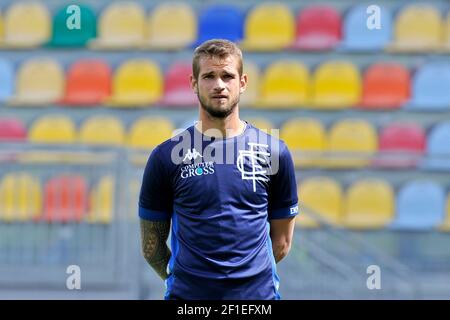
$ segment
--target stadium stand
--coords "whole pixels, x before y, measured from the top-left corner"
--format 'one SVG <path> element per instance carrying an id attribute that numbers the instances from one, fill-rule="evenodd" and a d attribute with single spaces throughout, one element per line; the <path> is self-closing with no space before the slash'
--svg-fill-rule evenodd
<path id="1" fill-rule="evenodd" d="M 450 5 L 444 0 L 421 2 L 379 0 L 380 29 L 367 27 L 378 8 L 353 0 L 326 0 L 317 2 L 234 0 L 228 2 L 191 0 L 185 2 L 88 0 L 79 5 L 82 29 L 67 29 L 68 4 L 57 1 L 0 1 L 0 298 L 71 298 L 54 274 L 65 274 L 67 264 L 81 264 L 87 285 L 79 297 L 141 298 L 162 299 L 164 286 L 143 261 L 139 251 L 137 204 L 143 168 L 151 150 L 172 135 L 175 129 L 190 126 L 197 120 L 197 98 L 190 88 L 191 59 L 194 46 L 207 39 L 221 37 L 237 41 L 243 50 L 245 71 L 250 81 L 240 101 L 241 118 L 264 130 L 277 129 L 291 151 L 296 168 L 301 213 L 296 220 L 295 240 L 287 260 L 279 266 L 283 299 L 449 298 L 450 242 L 450 89 Z M 366 290 L 366 266 L 373 264 L 383 266 L 383 290 Z"/>

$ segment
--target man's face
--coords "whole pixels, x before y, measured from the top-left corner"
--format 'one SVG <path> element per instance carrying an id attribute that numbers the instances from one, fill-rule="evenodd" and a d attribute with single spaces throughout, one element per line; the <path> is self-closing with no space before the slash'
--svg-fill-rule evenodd
<path id="1" fill-rule="evenodd" d="M 224 59 L 220 59 L 215 57 L 202 57 L 199 61 L 200 67 L 198 79 L 194 79 L 191 75 L 191 85 L 194 91 L 197 95 L 202 108 L 209 113 L 210 116 L 217 118 L 224 118 L 231 114 L 239 101 L 240 95 L 245 90 L 247 79 L 246 75 L 239 77 L 237 57 L 229 56 Z"/>

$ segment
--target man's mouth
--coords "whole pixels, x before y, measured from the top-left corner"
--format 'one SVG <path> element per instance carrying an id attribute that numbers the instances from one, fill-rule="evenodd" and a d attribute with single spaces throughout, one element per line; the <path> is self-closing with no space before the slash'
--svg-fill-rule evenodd
<path id="1" fill-rule="evenodd" d="M 215 99 L 227 98 L 227 96 L 225 95 L 213 95 L 212 98 Z"/>

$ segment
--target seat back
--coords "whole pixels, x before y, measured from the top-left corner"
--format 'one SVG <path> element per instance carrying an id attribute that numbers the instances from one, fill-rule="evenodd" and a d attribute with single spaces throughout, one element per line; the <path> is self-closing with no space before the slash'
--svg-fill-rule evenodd
<path id="1" fill-rule="evenodd" d="M 184 3 L 171 2 L 167 3 L 161 3 L 150 13 L 148 21 L 148 35 L 149 33 L 148 44 L 151 46 L 164 49 L 181 49 L 186 47 L 193 43 L 197 36 L 197 18 L 190 5 Z"/>
<path id="2" fill-rule="evenodd" d="M 347 108 L 355 105 L 360 102 L 361 88 L 361 83 L 359 71 L 355 65 L 348 61 L 330 61 L 321 64 L 315 72 L 313 76 L 312 86 L 313 104 L 315 108 L 340 109 Z"/>
<path id="3" fill-rule="evenodd" d="M 261 87 L 261 96 L 260 105 L 273 108 L 280 107 L 297 107 L 307 105 L 309 100 L 309 72 L 306 66 L 296 61 L 282 60 L 272 63 L 266 70 L 263 76 Z"/>
<path id="4" fill-rule="evenodd" d="M 363 108 L 374 109 L 389 108 L 387 109 L 399 108 L 410 99 L 410 75 L 408 69 L 401 65 L 396 63 L 376 63 L 369 67 L 364 74 L 362 100 L 361 105 Z"/>
<path id="5" fill-rule="evenodd" d="M 280 50 L 291 45 L 295 36 L 295 20 L 291 11 L 285 4 L 279 3 L 263 3 L 257 5 L 250 10 L 244 22 L 244 40 L 242 44 L 243 49 L 258 51 L 256 50 L 269 51 Z"/>
<path id="6" fill-rule="evenodd" d="M 341 38 L 341 27 L 342 23 L 340 13 L 333 7 L 326 5 L 312 5 L 298 12 L 296 20 L 296 33 L 295 48 L 303 50 L 328 50 L 332 49 L 337 45 Z"/>

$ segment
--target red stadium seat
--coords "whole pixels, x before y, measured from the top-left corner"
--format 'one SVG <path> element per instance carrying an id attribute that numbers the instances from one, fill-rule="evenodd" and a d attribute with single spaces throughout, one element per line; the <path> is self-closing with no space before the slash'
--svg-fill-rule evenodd
<path id="1" fill-rule="evenodd" d="M 389 125 L 382 130 L 379 137 L 379 148 L 380 156 L 374 161 L 374 165 L 378 167 L 403 168 L 416 166 L 420 156 L 422 156 L 425 151 L 426 141 L 426 135 L 423 129 L 418 125 L 414 123 L 395 123 Z"/>
<path id="2" fill-rule="evenodd" d="M 68 72 L 66 84 L 66 92 L 62 102 L 63 104 L 76 105 L 91 105 L 102 104 L 107 97 L 111 94 L 111 70 L 108 64 L 101 60 L 80 60 L 73 64 Z"/>
<path id="3" fill-rule="evenodd" d="M 342 36 L 341 30 L 342 24 L 340 13 L 332 7 L 324 5 L 314 5 L 300 11 L 296 20 L 296 39 L 293 46 L 296 49 L 313 51 L 318 50 L 331 50 L 338 44 Z"/>
<path id="4" fill-rule="evenodd" d="M 0 142 L 3 141 L 13 142 L 26 140 L 27 134 L 26 129 L 24 125 L 20 120 L 13 118 L 2 118 L 0 121 Z"/>
<path id="5" fill-rule="evenodd" d="M 83 177 L 76 175 L 62 175 L 53 178 L 47 182 L 45 186 L 44 213 L 40 219 L 49 222 L 78 222 L 82 220 L 87 211 L 88 199 L 88 190 L 86 182 Z"/>
<path id="6" fill-rule="evenodd" d="M 197 98 L 190 87 L 190 82 L 189 78 L 192 71 L 192 65 L 189 63 L 178 62 L 173 64 L 169 69 L 165 76 L 164 85 L 164 95 L 160 103 L 167 106 L 177 106 L 190 107 L 197 105 Z"/>
<path id="7" fill-rule="evenodd" d="M 395 63 L 379 63 L 371 65 L 364 74 L 363 87 L 363 95 L 361 103 L 361 107 L 365 109 L 396 109 L 401 107 L 410 97 L 410 75 L 408 70 L 403 65 Z"/>

